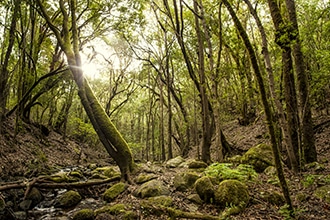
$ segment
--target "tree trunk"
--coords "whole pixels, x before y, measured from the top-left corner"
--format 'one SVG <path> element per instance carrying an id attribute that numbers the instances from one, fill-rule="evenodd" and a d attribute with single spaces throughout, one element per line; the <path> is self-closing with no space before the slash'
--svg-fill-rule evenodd
<path id="1" fill-rule="evenodd" d="M 98 101 L 83 74 L 81 66 L 81 60 L 79 50 L 78 28 L 76 22 L 76 0 L 71 0 L 70 9 L 70 14 L 71 18 L 69 18 L 69 14 L 65 7 L 64 2 L 60 0 L 60 6 L 63 18 L 62 31 L 60 31 L 53 23 L 41 0 L 37 0 L 37 3 L 44 18 L 55 35 L 60 46 L 66 56 L 69 67 L 73 75 L 75 81 L 78 86 L 78 94 L 86 112 L 92 124 L 102 143 L 110 155 L 116 162 L 120 169 L 122 180 L 131 182 L 130 173 L 134 167 L 134 163 L 132 155 L 127 143 L 116 128 Z M 71 27 L 68 26 L 71 22 Z"/>
<path id="2" fill-rule="evenodd" d="M 317 161 L 317 154 L 315 146 L 313 126 L 311 110 L 310 102 L 309 97 L 309 88 L 307 75 L 305 69 L 305 64 L 303 54 L 301 50 L 301 43 L 299 35 L 298 22 L 297 23 L 295 0 L 286 0 L 286 5 L 288 12 L 290 21 L 292 25 L 293 30 L 292 30 L 295 34 L 293 35 L 295 43 L 293 47 L 293 52 L 294 56 L 298 87 L 299 103 L 301 123 L 300 127 L 301 131 L 301 145 L 303 156 L 304 162 L 309 163 Z"/>
<path id="3" fill-rule="evenodd" d="M 243 41 L 249 53 L 249 55 L 254 72 L 258 82 L 259 88 L 260 93 L 265 112 L 267 121 L 268 128 L 271 140 L 272 149 L 275 161 L 276 171 L 277 169 L 277 175 L 279 179 L 280 183 L 286 202 L 289 207 L 290 212 L 293 212 L 293 208 L 288 187 L 286 181 L 283 171 L 280 155 L 275 135 L 271 110 L 269 105 L 265 88 L 262 76 L 259 67 L 255 52 L 251 44 L 247 34 L 240 22 L 229 2 L 226 0 L 222 0 L 228 10 Z"/>
<path id="4" fill-rule="evenodd" d="M 289 26 L 285 24 L 283 20 L 279 9 L 277 3 L 273 0 L 268 0 L 268 3 L 273 21 L 276 31 L 275 38 L 275 42 L 281 47 L 282 51 L 283 75 L 285 96 L 286 106 L 286 115 L 288 126 L 288 133 L 290 137 L 295 158 L 290 158 L 291 164 L 295 165 L 292 169 L 296 172 L 299 171 L 299 161 L 300 156 L 299 154 L 300 150 L 299 145 L 299 122 L 298 109 L 294 77 L 292 57 L 291 56 L 291 49 L 290 45 L 292 40 L 292 35 L 293 33 Z M 296 165 L 293 161 L 297 161 Z"/>
<path id="5" fill-rule="evenodd" d="M 275 90 L 275 82 L 273 73 L 273 69 L 271 64 L 270 57 L 268 49 L 268 42 L 266 34 L 263 26 L 257 14 L 250 1 L 248 0 L 244 0 L 248 6 L 251 13 L 254 17 L 255 19 L 261 35 L 262 41 L 262 51 L 266 68 L 268 75 L 270 91 L 273 100 L 275 104 L 277 111 L 278 116 L 279 114 L 279 123 L 282 130 L 284 143 L 290 159 L 291 166 L 294 170 L 298 169 L 298 162 L 296 159 L 293 149 L 292 144 L 291 137 L 288 132 L 289 130 L 289 126 L 286 120 L 284 110 L 279 98 L 277 96 Z"/>

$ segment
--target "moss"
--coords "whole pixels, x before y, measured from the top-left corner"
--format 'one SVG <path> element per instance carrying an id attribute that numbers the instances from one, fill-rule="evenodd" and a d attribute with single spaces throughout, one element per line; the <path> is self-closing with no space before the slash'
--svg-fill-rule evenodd
<path id="1" fill-rule="evenodd" d="M 269 166 L 270 166 L 274 165 L 273 160 L 273 155 L 271 146 L 266 144 L 260 144 L 251 148 L 242 156 L 241 161 L 243 163 L 252 165 L 257 172 L 262 172 Z"/>
<path id="2" fill-rule="evenodd" d="M 127 208 L 124 204 L 118 203 L 120 204 L 111 205 L 107 205 L 100 208 L 96 210 L 95 209 L 95 214 L 98 215 L 102 213 L 107 213 L 113 215 L 118 215 L 125 212 L 127 209 Z"/>
<path id="3" fill-rule="evenodd" d="M 146 174 L 140 173 L 142 174 L 139 174 L 137 178 L 136 177 L 135 181 L 137 184 L 141 184 L 149 181 L 153 179 L 155 179 L 158 177 L 154 174 Z"/>
<path id="4" fill-rule="evenodd" d="M 194 160 L 190 161 L 187 165 L 189 166 L 187 167 L 191 169 L 195 169 L 206 168 L 208 166 L 205 162 L 201 161 Z"/>
<path id="5" fill-rule="evenodd" d="M 165 206 L 167 207 L 172 205 L 173 203 L 173 201 L 171 197 L 169 196 L 155 196 L 157 197 L 152 197 L 148 198 L 148 201 L 154 205 L 159 206 Z"/>
<path id="6" fill-rule="evenodd" d="M 59 197 L 55 203 L 55 207 L 68 208 L 69 208 L 78 204 L 82 199 L 81 195 L 77 192 L 72 190 L 66 192 Z"/>
<path id="7" fill-rule="evenodd" d="M 261 193 L 261 198 L 262 198 L 269 203 L 275 205 L 280 206 L 284 205 L 285 201 L 284 197 L 281 193 L 274 191 L 269 192 Z"/>
<path id="8" fill-rule="evenodd" d="M 193 186 L 197 179 L 201 177 L 197 174 L 192 172 L 186 172 L 177 174 L 176 175 L 174 178 L 174 187 L 179 191 L 185 191 Z"/>
<path id="9" fill-rule="evenodd" d="M 78 178 L 83 178 L 83 176 L 81 172 L 79 171 L 71 171 L 69 174 L 70 176 Z"/>
<path id="10" fill-rule="evenodd" d="M 113 200 L 120 194 L 126 190 L 127 186 L 125 183 L 119 182 L 121 183 L 118 183 L 114 185 L 105 191 L 103 195 L 103 199 L 108 202 L 111 202 Z"/>
<path id="11" fill-rule="evenodd" d="M 169 195 L 170 193 L 169 189 L 163 184 L 163 182 L 156 180 L 152 180 L 143 184 L 134 192 L 135 196 L 142 198 L 152 197 L 156 196 L 165 195 Z"/>
<path id="12" fill-rule="evenodd" d="M 256 179 L 258 175 L 251 165 L 243 164 L 241 164 L 236 167 L 233 164 L 229 163 L 213 163 L 205 169 L 204 173 L 208 176 L 216 178 L 220 181 L 228 179 L 236 179 L 242 181 L 254 180 Z"/>
<path id="13" fill-rule="evenodd" d="M 249 200 L 249 194 L 247 188 L 244 184 L 237 180 L 223 180 L 219 185 L 216 191 L 215 192 L 215 203 L 223 207 L 227 207 L 234 206 L 239 207 L 239 210 L 243 210 L 246 206 Z"/>
<path id="14" fill-rule="evenodd" d="M 94 211 L 90 209 L 83 209 L 78 211 L 74 214 L 72 219 L 75 220 L 93 220 L 94 218 Z"/>
<path id="15" fill-rule="evenodd" d="M 180 156 L 178 156 L 176 157 L 171 159 L 166 162 L 166 167 L 172 168 L 176 168 L 177 167 L 185 161 L 185 159 Z"/>
<path id="16" fill-rule="evenodd" d="M 205 176 L 198 179 L 195 184 L 195 189 L 197 193 L 203 201 L 212 203 L 214 199 L 214 187 L 213 185 L 210 177 Z"/>
<path id="17" fill-rule="evenodd" d="M 126 211 L 122 216 L 122 218 L 120 219 L 127 220 L 134 220 L 139 219 L 139 217 L 136 212 L 132 211 Z"/>

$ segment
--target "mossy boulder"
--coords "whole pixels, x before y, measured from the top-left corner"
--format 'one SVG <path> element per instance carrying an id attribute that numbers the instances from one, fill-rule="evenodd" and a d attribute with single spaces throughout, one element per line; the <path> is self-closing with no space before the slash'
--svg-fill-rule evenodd
<path id="1" fill-rule="evenodd" d="M 32 209 L 34 207 L 41 202 L 44 198 L 44 197 L 40 191 L 37 188 L 33 187 L 28 193 L 25 198 L 19 205 L 21 209 L 26 210 Z"/>
<path id="2" fill-rule="evenodd" d="M 105 191 L 103 195 L 103 199 L 108 202 L 109 202 L 113 201 L 116 197 L 126 190 L 127 186 L 125 183 L 120 182 L 112 186 Z"/>
<path id="3" fill-rule="evenodd" d="M 314 195 L 315 196 L 320 199 L 324 201 L 329 204 L 330 204 L 330 185 L 325 185 L 320 187 L 315 190 Z"/>
<path id="4" fill-rule="evenodd" d="M 195 189 L 197 193 L 202 200 L 206 202 L 211 202 L 211 204 L 214 200 L 214 186 L 210 177 L 206 176 L 199 178 L 195 183 Z"/>
<path id="5" fill-rule="evenodd" d="M 80 210 L 76 212 L 75 213 L 72 218 L 74 220 L 94 220 L 94 211 L 90 209 L 83 209 L 81 210 Z"/>
<path id="6" fill-rule="evenodd" d="M 258 175 L 254 169 L 253 166 L 246 164 L 241 164 L 237 166 L 231 163 L 213 163 L 205 169 L 204 173 L 208 176 L 216 178 L 219 182 L 220 182 L 227 179 L 236 179 L 242 181 L 246 181 L 255 180 L 258 176 Z"/>
<path id="7" fill-rule="evenodd" d="M 128 207 L 124 204 L 118 203 L 120 204 L 107 205 L 95 210 L 95 215 L 98 217 L 103 215 L 106 214 L 110 216 L 117 216 L 114 219 L 132 219 L 133 213 L 132 214 L 130 210 L 128 210 Z M 109 219 L 113 219 L 112 218 L 109 217 Z M 127 217 L 124 217 L 125 216 Z"/>
<path id="8" fill-rule="evenodd" d="M 77 192 L 73 190 L 71 190 L 66 192 L 61 195 L 56 199 L 55 204 L 54 206 L 60 208 L 69 208 L 74 206 L 78 204 L 82 199 L 81 195 Z"/>
<path id="9" fill-rule="evenodd" d="M 191 194 L 187 196 L 187 199 L 192 202 L 196 204 L 200 204 L 199 205 L 203 203 L 203 199 L 202 201 L 200 197 L 198 194 Z"/>
<path id="10" fill-rule="evenodd" d="M 260 144 L 251 148 L 242 156 L 241 161 L 243 163 L 252 165 L 256 171 L 260 173 L 264 171 L 268 166 L 273 166 L 274 162 L 272 150 L 271 146 L 267 144 Z"/>
<path id="11" fill-rule="evenodd" d="M 160 196 L 152 197 L 148 198 L 148 202 L 149 202 L 154 205 L 159 206 L 163 206 L 168 207 L 172 205 L 173 203 L 173 199 L 169 196 L 165 196 L 164 195 Z"/>
<path id="12" fill-rule="evenodd" d="M 91 178 L 94 179 L 104 179 L 111 178 L 115 176 L 120 176 L 120 173 L 113 168 L 114 167 L 108 166 L 104 166 L 106 167 L 99 167 L 95 169 L 91 172 L 92 176 Z"/>
<path id="13" fill-rule="evenodd" d="M 284 196 L 280 193 L 276 191 L 271 191 L 267 192 L 262 192 L 261 194 L 261 198 L 269 203 L 274 205 L 281 206 L 285 204 L 285 200 Z"/>
<path id="14" fill-rule="evenodd" d="M 187 164 L 188 168 L 193 169 L 199 169 L 206 168 L 208 166 L 207 163 L 203 162 L 204 161 L 194 160 L 191 160 L 187 161 Z"/>
<path id="15" fill-rule="evenodd" d="M 139 187 L 138 187 L 136 191 L 134 191 L 134 195 L 141 198 L 153 197 L 158 196 L 165 195 L 169 195 L 170 193 L 169 189 L 163 184 L 163 182 L 156 180 L 152 180 L 143 184 Z"/>
<path id="16" fill-rule="evenodd" d="M 179 173 L 175 175 L 174 180 L 174 187 L 179 191 L 185 191 L 192 187 L 196 181 L 196 180 L 200 178 L 201 177 L 197 174 L 192 172 L 182 172 L 184 173 Z"/>
<path id="17" fill-rule="evenodd" d="M 241 182 L 237 180 L 223 180 L 219 185 L 216 191 L 215 192 L 215 203 L 221 206 L 222 207 L 230 207 L 232 208 L 229 214 L 236 214 L 242 211 L 246 206 L 249 200 L 249 194 L 246 186 Z"/>
<path id="18" fill-rule="evenodd" d="M 75 171 L 71 171 L 69 174 L 70 177 L 78 178 L 79 179 L 83 178 L 83 175 L 80 171 L 76 170 Z"/>
<path id="19" fill-rule="evenodd" d="M 142 173 L 140 174 L 136 177 L 135 181 L 137 184 L 141 184 L 157 178 L 157 175 L 153 174 L 148 174 Z"/>
<path id="20" fill-rule="evenodd" d="M 176 157 L 171 159 L 167 161 L 165 165 L 167 166 L 165 167 L 171 168 L 175 168 L 179 166 L 179 165 L 185 161 L 185 159 L 180 156 L 178 156 Z"/>

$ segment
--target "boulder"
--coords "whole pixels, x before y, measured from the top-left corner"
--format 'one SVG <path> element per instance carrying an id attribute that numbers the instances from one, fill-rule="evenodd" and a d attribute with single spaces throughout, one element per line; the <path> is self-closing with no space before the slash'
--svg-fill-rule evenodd
<path id="1" fill-rule="evenodd" d="M 247 188 L 244 184 L 237 180 L 223 180 L 219 185 L 216 191 L 215 192 L 215 203 L 221 206 L 221 207 L 225 207 L 229 205 L 238 207 L 239 209 L 234 212 L 237 213 L 243 210 L 246 206 L 249 200 L 249 194 Z M 233 214 L 235 213 L 230 213 Z"/>
<path id="2" fill-rule="evenodd" d="M 81 195 L 77 192 L 73 190 L 69 190 L 71 191 L 68 191 L 59 196 L 56 200 L 54 206 L 60 208 L 69 208 L 74 206 L 78 204 L 82 199 Z"/>
<path id="3" fill-rule="evenodd" d="M 134 191 L 134 195 L 141 198 L 153 197 L 158 196 L 165 195 L 169 195 L 170 193 L 169 189 L 163 184 L 163 182 L 156 180 L 152 180 L 143 184 Z"/>
<path id="4" fill-rule="evenodd" d="M 179 165 L 185 161 L 185 159 L 180 156 L 178 156 L 176 157 L 171 159 L 167 161 L 165 165 L 167 166 L 165 167 L 171 168 L 175 168 L 179 166 Z"/>
<path id="5" fill-rule="evenodd" d="M 243 163 L 252 165 L 256 171 L 260 173 L 264 171 L 268 166 L 274 166 L 274 161 L 272 149 L 270 145 L 266 144 L 260 144 L 251 148 L 242 156 L 241 161 Z"/>
<path id="6" fill-rule="evenodd" d="M 153 197 L 148 198 L 148 202 L 149 202 L 154 205 L 159 206 L 163 206 L 168 207 L 172 205 L 173 203 L 173 199 L 169 196 L 161 195 L 163 196 L 159 196 Z"/>
<path id="7" fill-rule="evenodd" d="M 140 174 L 136 177 L 135 181 L 137 184 L 141 184 L 157 178 L 157 175 L 153 174 L 146 174 L 142 173 Z"/>
<path id="8" fill-rule="evenodd" d="M 198 179 L 195 184 L 195 189 L 197 193 L 199 196 L 203 201 L 212 203 L 214 199 L 214 187 L 210 177 L 206 176 L 205 176 Z"/>
<path id="9" fill-rule="evenodd" d="M 201 177 L 197 174 L 192 172 L 182 172 L 184 173 L 179 173 L 175 175 L 174 180 L 174 187 L 179 191 L 185 191 L 192 187 L 198 178 L 200 178 Z"/>
<path id="10" fill-rule="evenodd" d="M 94 211 L 90 209 L 83 209 L 81 210 L 80 210 L 76 212 L 75 213 L 72 218 L 74 220 L 94 220 Z"/>
<path id="11" fill-rule="evenodd" d="M 37 188 L 33 187 L 28 193 L 24 200 L 19 204 L 20 208 L 25 211 L 33 208 L 41 202 L 44 198 L 44 197 L 41 193 Z"/>
<path id="12" fill-rule="evenodd" d="M 103 199 L 108 202 L 111 202 L 113 200 L 119 195 L 126 190 L 127 186 L 125 183 L 120 182 L 112 186 L 105 191 L 103 195 Z"/>

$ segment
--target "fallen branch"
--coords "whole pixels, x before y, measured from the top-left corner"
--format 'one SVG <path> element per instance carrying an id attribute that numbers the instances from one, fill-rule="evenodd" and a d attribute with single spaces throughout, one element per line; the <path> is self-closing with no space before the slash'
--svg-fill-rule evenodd
<path id="1" fill-rule="evenodd" d="M 63 188 L 67 189 L 78 188 L 90 187 L 91 186 L 100 185 L 120 180 L 120 176 L 116 176 L 114 177 L 97 181 L 78 182 L 68 183 L 56 183 L 47 181 L 41 177 L 41 178 L 34 179 L 31 181 L 27 182 L 13 183 L 8 183 L 10 184 L 0 186 L 0 192 L 12 189 L 17 189 L 26 188 L 26 187 L 30 188 L 33 186 L 39 188 L 52 189 Z"/>

